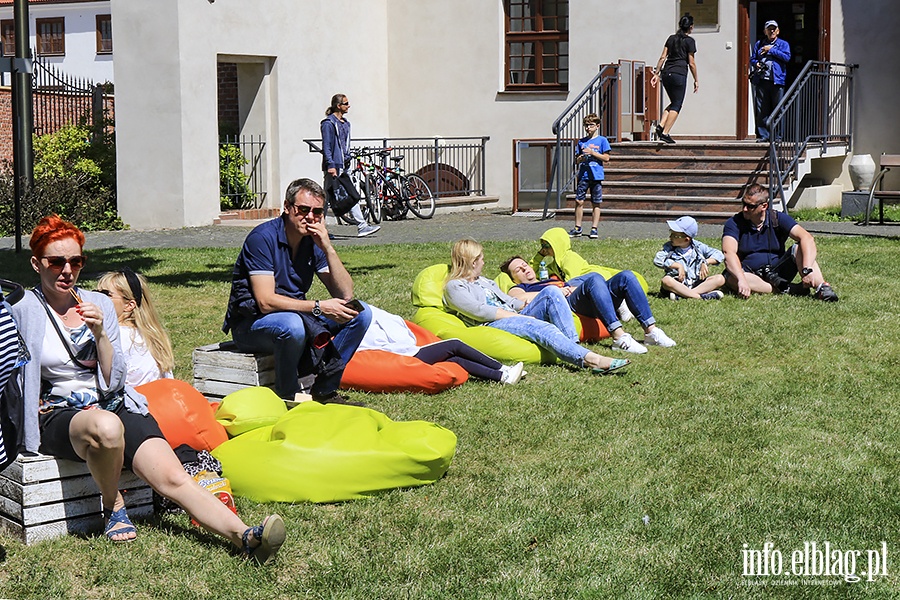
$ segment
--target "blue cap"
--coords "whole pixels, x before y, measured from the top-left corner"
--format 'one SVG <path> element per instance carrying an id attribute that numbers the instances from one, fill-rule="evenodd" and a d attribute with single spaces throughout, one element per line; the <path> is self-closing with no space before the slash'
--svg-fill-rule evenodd
<path id="1" fill-rule="evenodd" d="M 689 216 L 684 216 L 677 219 L 678 220 L 667 221 L 667 225 L 672 231 L 684 233 L 691 238 L 695 238 L 698 232 L 698 225 L 695 219 Z"/>

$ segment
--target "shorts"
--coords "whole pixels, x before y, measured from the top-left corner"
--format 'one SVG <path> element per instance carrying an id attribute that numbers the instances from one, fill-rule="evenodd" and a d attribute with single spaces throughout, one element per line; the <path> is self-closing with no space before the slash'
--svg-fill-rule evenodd
<path id="1" fill-rule="evenodd" d="M 664 89 L 670 100 L 670 104 L 664 109 L 667 111 L 681 112 L 685 96 L 687 83 L 687 74 L 682 75 L 673 73 L 666 73 L 664 72 L 661 77 Z"/>
<path id="2" fill-rule="evenodd" d="M 41 437 L 39 451 L 43 454 L 74 461 L 85 462 L 74 450 L 69 434 L 70 421 L 83 409 L 65 408 L 57 408 L 39 415 L 39 425 Z M 125 446 L 124 455 L 126 468 L 131 469 L 134 456 L 138 449 L 144 441 L 153 438 L 165 439 L 155 419 L 149 414 L 145 416 L 127 411 L 123 402 L 113 411 L 123 423 L 125 432 Z"/>
<path id="3" fill-rule="evenodd" d="M 771 272 L 775 273 L 787 282 L 791 282 L 797 276 L 798 272 L 796 261 L 796 256 L 797 244 L 793 244 L 774 264 L 769 265 Z M 762 276 L 759 272 L 766 268 L 765 266 L 759 269 L 752 270 L 745 267 L 744 270 Z"/>
<path id="4" fill-rule="evenodd" d="M 582 179 L 578 181 L 576 189 L 576 201 L 585 201 L 588 189 L 590 189 L 591 197 L 591 202 L 595 204 L 600 204 L 602 201 L 602 181 L 598 181 L 587 179 Z"/>

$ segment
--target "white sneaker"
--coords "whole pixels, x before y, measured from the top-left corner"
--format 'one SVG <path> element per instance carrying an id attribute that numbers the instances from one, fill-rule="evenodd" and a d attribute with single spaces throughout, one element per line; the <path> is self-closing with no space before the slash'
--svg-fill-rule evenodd
<path id="1" fill-rule="evenodd" d="M 648 352 L 647 348 L 636 341 L 631 334 L 625 332 L 622 336 L 613 342 L 613 348 L 618 350 L 638 354 L 643 354 Z"/>
<path id="2" fill-rule="evenodd" d="M 619 317 L 620 322 L 626 323 L 634 318 L 633 314 L 628 307 L 626 302 L 624 299 L 620 304 L 617 310 Z"/>
<path id="3" fill-rule="evenodd" d="M 676 342 L 666 335 L 664 331 L 658 326 L 645 335 L 644 344 L 649 346 L 650 345 L 665 347 L 672 347 L 676 346 Z"/>
<path id="4" fill-rule="evenodd" d="M 379 231 L 381 227 L 378 225 L 368 225 L 358 230 L 358 234 L 357 237 L 365 237 Z"/>
<path id="5" fill-rule="evenodd" d="M 502 383 L 512 385 L 518 383 L 523 374 L 524 362 L 519 362 L 511 366 L 502 366 L 501 369 L 502 373 L 501 380 Z"/>

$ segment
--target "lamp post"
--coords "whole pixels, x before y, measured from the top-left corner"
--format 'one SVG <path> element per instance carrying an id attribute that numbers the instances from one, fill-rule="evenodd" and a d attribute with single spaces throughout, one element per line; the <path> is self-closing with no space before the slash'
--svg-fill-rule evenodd
<path id="1" fill-rule="evenodd" d="M 32 140 L 33 118 L 31 66 L 29 44 L 30 40 L 28 0 L 14 0 L 15 57 L 11 62 L 12 84 L 13 150 L 15 195 L 14 204 L 15 238 L 15 249 L 17 253 L 22 251 L 22 202 L 30 196 L 33 185 L 33 155 Z"/>

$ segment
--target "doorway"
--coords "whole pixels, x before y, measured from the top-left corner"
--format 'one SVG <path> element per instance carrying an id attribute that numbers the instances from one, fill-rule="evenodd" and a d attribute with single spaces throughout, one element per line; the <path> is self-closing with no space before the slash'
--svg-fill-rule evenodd
<path id="1" fill-rule="evenodd" d="M 762 37 L 765 21 L 772 20 L 779 22 L 780 38 L 790 43 L 792 58 L 787 67 L 786 88 L 790 86 L 808 61 L 830 61 L 830 10 L 831 0 L 739 0 L 738 15 L 738 24 L 740 44 L 738 55 L 738 91 L 736 133 L 737 139 L 747 139 L 753 130 L 753 112 L 750 98 L 751 88 L 747 75 L 750 53 L 755 42 Z"/>

